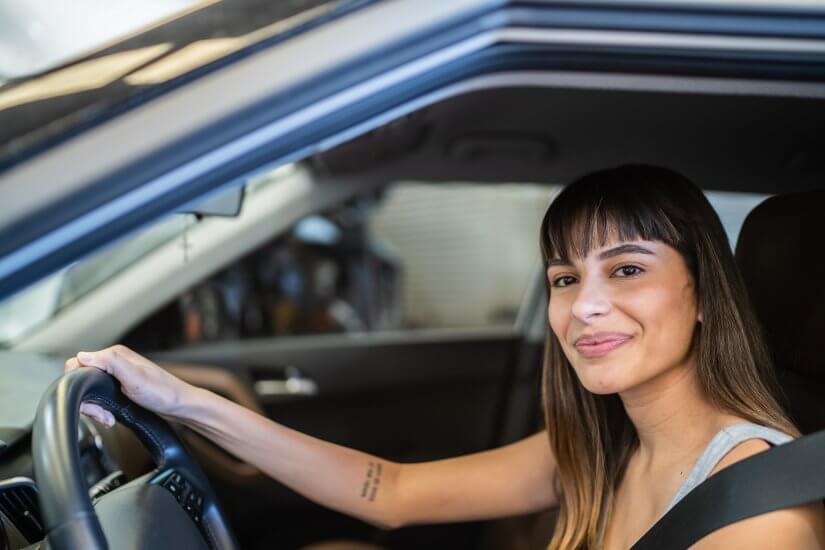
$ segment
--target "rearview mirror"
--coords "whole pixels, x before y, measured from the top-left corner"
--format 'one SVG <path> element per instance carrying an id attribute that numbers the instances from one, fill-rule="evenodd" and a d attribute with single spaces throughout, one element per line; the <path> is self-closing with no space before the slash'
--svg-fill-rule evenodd
<path id="1" fill-rule="evenodd" d="M 241 210 L 244 197 L 245 186 L 233 186 L 233 187 L 220 191 L 210 196 L 201 202 L 194 202 L 179 209 L 175 212 L 194 214 L 198 216 L 211 216 L 234 217 L 238 216 Z"/>

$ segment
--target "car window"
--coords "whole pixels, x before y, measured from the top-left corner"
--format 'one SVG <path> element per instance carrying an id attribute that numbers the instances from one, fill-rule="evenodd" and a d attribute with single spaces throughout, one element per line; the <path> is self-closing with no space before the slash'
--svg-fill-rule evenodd
<path id="1" fill-rule="evenodd" d="M 707 198 L 718 214 L 726 231 L 730 244 L 734 249 L 740 231 L 746 217 L 751 210 L 760 203 L 764 201 L 770 195 L 763 194 L 730 192 L 711 191 L 706 193 Z"/>
<path id="2" fill-rule="evenodd" d="M 0 302 L 0 347 L 7 347 L 82 298 L 87 294 L 142 258 L 155 248 L 177 237 L 195 222 L 195 216 L 188 214 L 175 214 L 165 218 L 143 230 L 55 273 L 25 290 Z"/>
<path id="3" fill-rule="evenodd" d="M 208 225 L 214 220 L 225 223 L 233 223 L 234 217 L 187 214 L 187 208 L 193 208 L 196 213 L 203 204 L 197 200 L 182 211 L 168 215 L 72 264 L 24 290 L 0 302 L 0 348 L 7 348 L 36 331 L 38 327 L 60 314 L 96 290 L 165 246 L 174 245 L 184 267 L 193 245 L 187 236 L 199 226 Z M 289 179 L 295 171 L 295 165 L 287 164 L 249 176 L 243 183 L 245 200 L 254 200 L 258 193 Z"/>
<path id="4" fill-rule="evenodd" d="M 139 349 L 168 349 L 187 344 L 219 340 L 352 332 L 502 326 L 513 326 L 530 279 L 539 267 L 537 236 L 541 215 L 559 187 L 549 185 L 397 182 L 379 194 L 358 199 L 302 219 L 287 232 L 183 294 L 125 337 L 126 344 Z"/>
<path id="5" fill-rule="evenodd" d="M 371 219 L 370 229 L 375 241 L 392 251 L 404 268 L 399 300 L 403 315 L 402 326 L 428 328 L 476 327 L 503 324 L 512 325 L 516 318 L 523 294 L 540 261 L 538 244 L 538 229 L 546 207 L 560 188 L 556 186 L 524 185 L 457 184 L 446 186 L 435 184 L 405 183 L 393 189 Z"/>

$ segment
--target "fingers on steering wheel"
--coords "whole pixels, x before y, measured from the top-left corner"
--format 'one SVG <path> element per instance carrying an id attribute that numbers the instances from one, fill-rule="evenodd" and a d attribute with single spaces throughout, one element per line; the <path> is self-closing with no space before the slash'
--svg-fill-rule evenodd
<path id="1" fill-rule="evenodd" d="M 109 429 L 115 424 L 115 419 L 112 413 L 106 410 L 100 406 L 92 403 L 85 402 L 81 404 L 80 412 L 92 418 Z M 82 352 L 85 360 L 87 356 L 92 356 L 92 361 L 80 361 L 78 357 L 74 357 L 67 360 L 64 365 L 64 372 L 69 372 L 83 366 L 88 366 L 95 367 L 108 372 L 110 370 L 105 368 L 101 362 L 95 360 L 94 353 L 90 354 Z"/>
<path id="2" fill-rule="evenodd" d="M 97 352 L 87 352 L 81 351 L 75 356 L 81 365 L 94 367 L 104 371 L 115 376 L 115 369 L 117 362 L 117 352 L 112 348 L 108 348 Z"/>
<path id="3" fill-rule="evenodd" d="M 79 367 L 81 365 L 75 356 L 66 360 L 64 364 L 64 374 Z"/>
<path id="4" fill-rule="evenodd" d="M 108 428 L 111 428 L 115 423 L 115 419 L 112 413 L 96 404 L 85 402 L 81 404 L 80 411 L 83 414 L 87 415 Z"/>

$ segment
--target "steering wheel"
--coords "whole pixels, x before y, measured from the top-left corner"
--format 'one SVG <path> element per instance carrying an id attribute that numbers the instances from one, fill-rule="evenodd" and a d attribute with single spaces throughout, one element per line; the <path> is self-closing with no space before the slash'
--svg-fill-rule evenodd
<path id="1" fill-rule="evenodd" d="M 107 550 L 110 546 L 115 549 L 190 550 L 237 550 L 238 546 L 204 473 L 184 448 L 169 424 L 160 417 L 138 406 L 123 395 L 118 382 L 108 374 L 93 368 L 80 368 L 72 371 L 53 383 L 42 398 L 34 424 L 32 440 L 34 471 L 40 494 L 40 502 L 46 535 L 44 548 L 55 550 Z M 150 453 L 156 466 L 154 470 L 104 495 L 92 504 L 82 469 L 78 443 L 79 407 L 84 400 L 108 408 L 119 422 L 131 429 Z"/>

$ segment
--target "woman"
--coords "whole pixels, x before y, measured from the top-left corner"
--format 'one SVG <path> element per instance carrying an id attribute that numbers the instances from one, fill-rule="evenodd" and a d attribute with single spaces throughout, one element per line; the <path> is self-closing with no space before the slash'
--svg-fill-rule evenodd
<path id="1" fill-rule="evenodd" d="M 89 366 L 103 369 L 119 379 L 127 396 L 147 408 L 198 431 L 237 456 L 314 501 L 387 529 L 415 523 L 460 521 L 510 516 L 560 506 L 559 517 L 549 548 L 629 548 L 663 513 L 702 479 L 731 464 L 799 435 L 767 389 L 771 366 L 720 221 L 700 190 L 675 172 L 650 166 L 627 166 L 591 174 L 569 185 L 550 206 L 541 227 L 541 247 L 547 268 L 549 327 L 544 365 L 544 400 L 546 430 L 513 444 L 487 452 L 419 464 L 399 464 L 297 433 L 209 392 L 190 386 L 122 345 L 69 359 L 67 369 Z M 698 543 L 704 548 L 766 548 L 778 540 L 782 547 L 825 548 L 825 521 L 820 504 L 762 515 L 719 530 Z M 110 412 L 85 404 L 83 411 L 109 426 L 115 421 Z"/>

